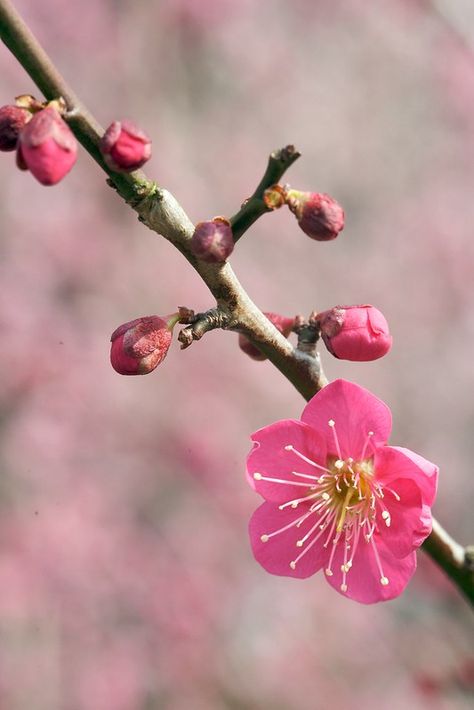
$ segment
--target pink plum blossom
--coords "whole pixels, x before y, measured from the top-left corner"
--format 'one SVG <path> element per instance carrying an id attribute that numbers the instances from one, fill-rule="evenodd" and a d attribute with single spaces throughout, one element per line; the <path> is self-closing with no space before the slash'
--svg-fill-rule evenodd
<path id="1" fill-rule="evenodd" d="M 119 171 L 130 172 L 136 170 L 145 164 L 151 156 L 151 140 L 147 134 L 130 121 L 114 121 L 108 128 L 101 139 L 100 148 L 106 163 L 112 170 Z"/>
<path id="2" fill-rule="evenodd" d="M 141 375 L 150 373 L 164 360 L 171 344 L 173 329 L 179 319 L 179 313 L 163 317 L 159 316 L 151 316 L 141 317 L 121 325 L 111 335 L 111 346 L 110 359 L 112 366 L 120 375 Z"/>
<path id="3" fill-rule="evenodd" d="M 191 242 L 191 249 L 194 255 L 206 262 L 211 263 L 220 263 L 225 262 L 232 252 L 234 248 L 233 234 L 229 220 L 224 217 L 215 217 L 211 220 L 200 222 L 196 225 Z"/>
<path id="4" fill-rule="evenodd" d="M 367 305 L 343 306 L 337 306 L 318 315 L 321 331 L 321 336 L 329 352 L 338 358 L 353 361 L 371 361 L 379 358 L 388 353 L 392 345 L 392 337 L 390 333 L 388 324 L 383 314 L 375 306 Z"/>
<path id="5" fill-rule="evenodd" d="M 305 192 L 291 189 L 286 194 L 286 201 L 290 209 L 296 216 L 300 227 L 309 237 L 318 241 L 327 241 L 335 239 L 343 228 L 345 216 L 342 208 L 337 201 L 325 193 Z"/>
<path id="6" fill-rule="evenodd" d="M 71 130 L 54 106 L 49 106 L 34 115 L 24 128 L 19 135 L 18 148 L 18 159 L 19 167 L 27 167 L 38 181 L 44 185 L 53 185 L 61 181 L 74 165 L 77 157 L 77 142 Z"/>
<path id="7" fill-rule="evenodd" d="M 431 531 L 431 508 L 436 492 L 438 470 L 435 465 L 407 449 L 385 445 L 391 430 L 391 414 L 388 407 L 368 391 L 348 381 L 337 380 L 322 389 L 305 407 L 300 421 L 282 420 L 253 433 L 254 447 L 248 458 L 247 470 L 250 484 L 265 500 L 251 518 L 249 529 L 254 557 L 271 574 L 305 578 L 323 568 L 330 585 L 347 597 L 366 604 L 392 599 L 402 592 L 416 569 L 416 550 Z"/>

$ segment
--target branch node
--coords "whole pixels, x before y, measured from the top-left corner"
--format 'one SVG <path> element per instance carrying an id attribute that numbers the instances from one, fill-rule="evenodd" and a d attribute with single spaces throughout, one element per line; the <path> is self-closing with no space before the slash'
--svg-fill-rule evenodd
<path id="1" fill-rule="evenodd" d="M 316 311 L 312 311 L 307 321 L 301 316 L 296 316 L 295 323 L 293 330 L 298 336 L 297 350 L 304 353 L 315 357 L 316 351 L 316 345 L 320 336 L 320 327 Z"/>
<path id="2" fill-rule="evenodd" d="M 465 568 L 471 572 L 474 572 L 474 545 L 470 545 L 465 548 L 464 563 Z"/>
<path id="3" fill-rule="evenodd" d="M 229 327 L 231 321 L 229 313 L 218 306 L 203 313 L 194 314 L 190 309 L 182 309 L 190 312 L 187 327 L 181 330 L 177 338 L 181 344 L 181 349 L 185 349 L 191 345 L 193 341 L 201 339 L 205 333 L 218 328 L 225 329 Z M 182 319 L 181 322 L 185 323 L 187 321 Z M 186 318 L 186 312 L 183 317 Z M 181 314 L 181 307 L 179 311 Z"/>

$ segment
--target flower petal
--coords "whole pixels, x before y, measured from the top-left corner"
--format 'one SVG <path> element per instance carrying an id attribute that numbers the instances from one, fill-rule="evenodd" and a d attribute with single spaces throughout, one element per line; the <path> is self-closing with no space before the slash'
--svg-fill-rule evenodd
<path id="1" fill-rule="evenodd" d="M 416 555 L 415 551 L 402 559 L 395 558 L 381 538 L 377 537 L 375 543 L 384 575 L 388 580 L 388 585 L 383 585 L 380 580 L 381 577 L 372 545 L 363 539 L 360 540 L 351 568 L 346 577 L 347 591 L 341 591 L 343 575 L 341 568 L 343 561 L 343 545 L 339 544 L 334 557 L 333 570 L 333 575 L 326 578 L 330 585 L 346 597 L 365 604 L 369 604 L 392 599 L 398 596 L 402 593 L 416 569 Z"/>
<path id="2" fill-rule="evenodd" d="M 377 480 L 386 485 L 396 478 L 410 478 L 416 483 L 420 490 L 422 495 L 423 503 L 431 506 L 436 495 L 438 475 L 439 469 L 434 464 L 406 448 L 386 446 L 377 450 L 375 457 L 375 468 Z"/>
<path id="3" fill-rule="evenodd" d="M 249 524 L 249 531 L 252 549 L 255 559 L 271 574 L 301 578 L 309 577 L 319 570 L 323 565 L 328 556 L 328 550 L 322 546 L 327 536 L 323 534 L 320 538 L 297 563 L 294 570 L 290 566 L 290 562 L 295 560 L 301 553 L 303 548 L 297 547 L 296 542 L 301 538 L 313 527 L 317 520 L 316 515 L 310 515 L 298 528 L 295 523 L 306 511 L 302 507 L 297 510 L 289 508 L 281 510 L 274 504 L 265 502 L 254 512 Z M 295 524 L 266 542 L 262 542 L 261 535 L 268 535 L 292 523 Z M 305 545 L 310 545 L 311 539 Z"/>
<path id="4" fill-rule="evenodd" d="M 394 493 L 386 489 L 383 502 L 390 515 L 390 525 L 387 526 L 378 513 L 377 517 L 380 535 L 392 555 L 400 559 L 405 557 L 419 546 L 423 540 L 422 533 L 426 527 L 423 521 L 423 509 L 421 491 L 413 480 L 406 478 L 400 478 L 390 483 L 390 488 Z"/>
<path id="5" fill-rule="evenodd" d="M 431 508 L 427 505 L 423 503 L 422 510 L 422 514 L 421 514 L 417 530 L 415 531 L 414 540 L 417 548 L 421 545 L 431 532 L 432 530 L 432 521 Z"/>
<path id="6" fill-rule="evenodd" d="M 311 486 L 323 472 L 322 468 L 326 460 L 326 449 L 324 439 L 309 426 L 299 421 L 291 420 L 283 420 L 263 428 L 251 435 L 255 444 L 247 459 L 247 472 L 250 485 L 266 499 L 275 502 L 284 502 L 307 495 Z M 292 445 L 296 451 L 312 461 L 317 465 L 308 463 L 293 451 L 284 448 L 288 445 Z M 274 478 L 284 481 L 281 483 L 255 479 L 256 474 L 266 478 Z M 298 476 L 291 472 L 305 474 L 305 476 Z"/>
<path id="7" fill-rule="evenodd" d="M 305 408 L 301 417 L 302 421 L 308 424 L 325 437 L 329 454 L 338 455 L 334 433 L 337 434 L 343 458 L 353 457 L 356 461 L 362 456 L 369 432 L 373 432 L 367 450 L 369 456 L 373 451 L 373 445 L 384 444 L 390 435 L 391 427 L 391 412 L 385 404 L 365 389 L 353 383 L 340 379 L 334 381 L 326 386 L 312 398 Z M 328 423 L 331 419 L 335 422 L 334 432 Z"/>

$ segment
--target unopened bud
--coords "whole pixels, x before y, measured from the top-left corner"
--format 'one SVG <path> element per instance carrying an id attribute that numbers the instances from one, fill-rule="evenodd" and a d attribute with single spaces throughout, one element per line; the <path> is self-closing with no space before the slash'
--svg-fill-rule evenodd
<path id="1" fill-rule="evenodd" d="M 0 151 L 8 152 L 16 149 L 20 133 L 31 118 L 32 114 L 27 109 L 12 105 L 8 105 L 0 108 Z"/>
<path id="2" fill-rule="evenodd" d="M 328 350 L 337 358 L 353 361 L 369 361 L 377 359 L 388 353 L 392 344 L 392 339 L 386 319 L 378 309 L 370 305 L 358 305 L 356 306 L 337 306 L 318 315 L 322 338 Z"/>
<path id="3" fill-rule="evenodd" d="M 328 195 L 323 193 L 302 192 L 295 190 L 289 190 L 287 193 L 287 203 L 292 212 L 296 215 L 299 225 L 304 232 L 311 238 L 320 241 L 328 241 L 336 238 L 338 234 L 344 227 L 344 212 L 339 203 Z"/>
<path id="4" fill-rule="evenodd" d="M 295 324 L 295 317 L 286 317 L 279 314 L 268 312 L 264 312 L 264 314 L 285 337 L 288 337 L 292 331 Z M 244 335 L 240 333 L 239 336 L 239 347 L 249 356 L 253 359 L 259 361 L 263 361 L 267 359 L 265 355 Z"/>
<path id="5" fill-rule="evenodd" d="M 197 224 L 191 241 L 191 249 L 195 256 L 209 263 L 217 263 L 224 262 L 234 249 L 234 243 L 232 231 L 229 220 L 223 217 L 215 217 L 213 220 L 201 222 Z"/>
<path id="6" fill-rule="evenodd" d="M 121 325 L 112 333 L 110 359 L 112 366 L 120 375 L 140 375 L 147 374 L 155 369 L 165 358 L 171 343 L 173 329 L 179 319 L 179 313 L 161 317 L 156 315 L 139 318 Z"/>
<path id="7" fill-rule="evenodd" d="M 53 185 L 59 182 L 72 168 L 77 158 L 77 143 L 73 134 L 58 112 L 53 106 L 49 106 L 34 115 L 21 132 L 18 144 L 19 155 L 18 160 L 19 166 L 23 162 L 38 181 L 44 185 Z"/>
<path id="8" fill-rule="evenodd" d="M 100 149 L 106 163 L 112 170 L 117 171 L 131 172 L 141 167 L 151 156 L 151 139 L 141 130 L 130 121 L 114 121 L 107 129 L 100 142 Z"/>

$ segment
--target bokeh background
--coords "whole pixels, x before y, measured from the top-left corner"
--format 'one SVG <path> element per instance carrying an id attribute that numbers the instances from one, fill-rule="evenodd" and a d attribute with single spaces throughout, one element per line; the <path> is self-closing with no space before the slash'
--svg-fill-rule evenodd
<path id="1" fill-rule="evenodd" d="M 109 187 L 90 157 L 81 150 L 77 166 L 61 185 L 47 189 L 16 169 L 11 153 L 0 156 L 1 282 L 0 710 L 185 710 L 454 709 L 471 707 L 474 672 L 472 625 L 466 603 L 422 552 L 418 572 L 401 599 L 367 608 L 336 595 L 320 574 L 304 582 L 269 576 L 252 560 L 246 522 L 259 501 L 245 483 L 244 466 L 251 432 L 280 418 L 299 417 L 304 401 L 269 363 L 254 363 L 237 349 L 237 335 L 215 332 L 182 353 L 175 342 L 163 366 L 146 378 L 120 378 L 108 364 L 109 335 L 120 323 L 149 313 L 168 314 L 180 304 L 202 310 L 214 305 L 209 293 L 176 250 L 143 227 Z M 474 447 L 474 232 L 474 4 L 469 0 L 80 0 L 17 0 L 16 4 L 69 81 L 104 126 L 116 118 L 132 118 L 152 136 L 155 151 L 146 173 L 171 189 L 194 221 L 234 212 L 259 182 L 269 151 L 292 142 L 304 153 L 285 178 L 295 188 L 330 192 L 346 208 L 346 228 L 337 241 L 323 244 L 308 240 L 287 210 L 265 216 L 240 243 L 231 261 L 245 286 L 261 308 L 291 315 L 340 304 L 373 303 L 385 313 L 395 338 L 392 353 L 376 363 L 343 363 L 321 354 L 329 378 L 343 376 L 371 389 L 394 409 L 393 443 L 409 447 L 441 465 L 436 517 L 464 544 L 472 533 L 472 486 Z M 2 45 L 2 104 L 21 93 L 39 94 L 23 70 Z"/>

